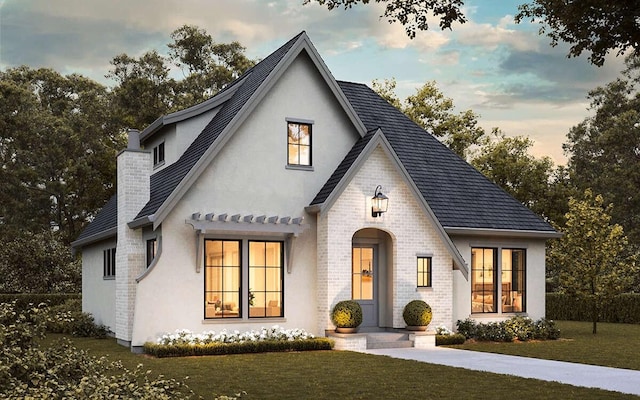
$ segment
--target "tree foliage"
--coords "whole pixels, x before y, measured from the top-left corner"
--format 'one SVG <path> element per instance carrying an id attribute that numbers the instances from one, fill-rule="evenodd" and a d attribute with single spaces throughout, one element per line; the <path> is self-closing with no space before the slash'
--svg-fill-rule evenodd
<path id="1" fill-rule="evenodd" d="M 479 152 L 471 161 L 472 165 L 488 178 L 514 197 L 539 215 L 558 223 L 562 221 L 562 210 L 566 209 L 567 189 L 564 178 L 563 169 L 556 171 L 552 160 L 548 157 L 537 158 L 531 155 L 529 151 L 534 141 L 524 136 L 508 137 L 498 130 L 494 130 L 492 140 L 480 148 Z"/>
<path id="2" fill-rule="evenodd" d="M 397 22 L 404 26 L 407 34 L 410 38 L 414 38 L 417 31 L 425 31 L 429 29 L 429 18 L 437 18 L 440 29 L 451 29 L 452 24 L 457 23 L 465 23 L 466 21 L 462 8 L 464 5 L 464 0 L 375 0 L 375 3 L 381 3 L 385 5 L 385 9 L 384 13 L 381 17 L 386 17 L 389 23 L 393 23 Z M 318 4 L 326 6 L 330 10 L 342 7 L 348 9 L 358 4 L 368 4 L 371 0 L 315 0 Z M 303 4 L 308 4 L 314 0 L 305 0 Z"/>
<path id="3" fill-rule="evenodd" d="M 53 229 L 58 231 L 63 242 L 68 243 L 78 235 L 84 224 L 114 191 L 116 149 L 121 148 L 123 141 L 118 128 L 113 125 L 109 111 L 109 93 L 105 87 L 79 75 L 63 76 L 52 70 L 21 67 L 0 72 L 0 237 L 6 237 L 21 231 L 39 232 L 43 230 Z"/>
<path id="4" fill-rule="evenodd" d="M 515 19 L 517 23 L 528 20 L 540 23 L 539 34 L 545 34 L 551 38 L 551 45 L 555 46 L 561 41 L 570 44 L 569 56 L 577 56 L 586 51 L 590 52 L 590 62 L 598 66 L 603 65 L 606 54 L 614 49 L 619 56 L 630 49 L 636 51 L 640 45 L 640 3 L 632 0 L 617 0 L 605 1 L 601 0 L 577 1 L 555 0 L 534 0 L 519 6 Z M 375 3 L 381 3 L 385 5 L 384 17 L 391 23 L 399 23 L 404 26 L 408 37 L 414 38 L 417 32 L 430 29 L 429 20 L 434 18 L 439 21 L 440 30 L 450 29 L 454 23 L 465 23 L 464 0 L 375 0 Z M 341 8 L 348 9 L 356 5 L 374 3 L 370 0 L 304 0 L 303 4 L 315 2 L 325 6 L 330 10 Z"/>
<path id="5" fill-rule="evenodd" d="M 596 193 L 601 193 L 607 203 L 613 203 L 611 214 L 613 222 L 623 226 L 633 244 L 640 245 L 640 158 L 640 94 L 638 87 L 640 68 L 639 58 L 634 57 L 627 60 L 628 69 L 622 77 L 604 87 L 600 87 L 590 92 L 591 107 L 596 113 L 571 129 L 564 147 L 569 156 L 569 167 L 572 183 L 581 190 L 592 188 Z"/>
<path id="6" fill-rule="evenodd" d="M 540 22 L 540 34 L 545 34 L 551 38 L 551 45 L 555 46 L 561 41 L 571 44 L 569 56 L 578 56 L 585 51 L 591 52 L 589 58 L 592 63 L 599 66 L 603 65 L 607 53 L 612 50 L 616 50 L 618 55 L 624 54 L 628 49 L 637 50 L 640 43 L 640 26 L 637 21 L 640 16 L 640 3 L 636 1 L 624 0 L 616 0 L 604 1 L 600 0 L 582 1 L 550 0 L 536 0 L 530 3 L 519 6 L 519 12 L 516 16 L 516 22 L 529 19 L 533 22 Z"/>
<path id="7" fill-rule="evenodd" d="M 583 199 L 571 198 L 562 237 L 551 244 L 549 255 L 549 263 L 558 270 L 558 279 L 559 291 L 576 297 L 591 300 L 593 305 L 592 313 L 593 333 L 597 332 L 598 315 L 603 305 L 615 296 L 628 290 L 633 283 L 634 275 L 638 273 L 637 256 L 628 253 L 628 242 L 621 225 L 611 223 L 611 205 L 605 206 L 603 197 L 587 189 L 584 193 Z"/>
<path id="8" fill-rule="evenodd" d="M 192 25 L 184 25 L 171 33 L 172 42 L 168 44 L 170 51 L 166 57 L 153 50 L 148 52 L 137 58 L 124 54 L 118 55 L 111 60 L 112 68 L 106 76 L 117 83 L 113 90 L 114 106 L 122 126 L 142 129 L 164 114 L 189 107 L 203 101 L 212 96 L 245 71 L 254 65 L 255 61 L 248 59 L 244 53 L 246 49 L 238 42 L 224 43 L 216 43 L 210 35 L 204 30 Z M 170 74 L 173 69 L 181 69 L 184 79 L 176 79 Z"/>
<path id="9" fill-rule="evenodd" d="M 75 258 L 58 234 L 50 231 L 44 231 L 36 234 L 25 232 L 17 233 L 6 239 L 0 249 L 0 293 L 79 293 L 81 289 L 81 270 L 80 261 Z"/>

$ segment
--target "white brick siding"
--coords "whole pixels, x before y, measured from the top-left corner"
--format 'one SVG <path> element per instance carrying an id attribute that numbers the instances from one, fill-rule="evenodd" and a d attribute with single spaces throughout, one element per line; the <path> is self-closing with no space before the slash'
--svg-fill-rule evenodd
<path id="1" fill-rule="evenodd" d="M 391 269 L 392 282 L 386 282 L 390 290 L 387 304 L 379 304 L 380 308 L 390 314 L 393 328 L 403 328 L 405 324 L 402 318 L 403 307 L 411 300 L 422 299 L 432 306 L 433 314 L 432 327 L 443 324 L 452 329 L 453 307 L 453 283 L 452 258 L 431 221 L 405 181 L 382 148 L 378 147 L 364 163 L 340 196 L 326 213 L 318 216 L 318 318 L 320 330 L 333 328 L 329 316 L 330 309 L 339 301 L 351 298 L 351 262 L 352 240 L 355 233 L 364 228 L 375 228 L 388 233 L 392 242 L 392 250 L 387 259 L 387 268 Z M 432 255 L 432 288 L 417 289 L 417 255 Z M 371 198 L 377 185 L 382 185 L 382 192 L 389 197 L 388 211 L 379 218 L 371 217 Z"/>
<path id="2" fill-rule="evenodd" d="M 142 238 L 142 229 L 133 230 L 128 227 L 127 223 L 132 221 L 149 199 L 151 166 L 151 157 L 149 152 L 134 150 L 125 150 L 118 155 L 117 161 L 118 219 L 116 257 L 116 319 L 115 328 L 116 338 L 121 341 L 131 342 L 136 291 L 136 278 L 145 270 L 145 244 Z"/>

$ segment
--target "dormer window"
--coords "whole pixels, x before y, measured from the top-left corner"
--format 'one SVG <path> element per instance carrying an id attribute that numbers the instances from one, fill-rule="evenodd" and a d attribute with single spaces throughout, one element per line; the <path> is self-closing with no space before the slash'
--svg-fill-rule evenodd
<path id="1" fill-rule="evenodd" d="M 287 120 L 287 159 L 288 166 L 294 166 L 311 167 L 312 163 L 312 150 L 311 146 L 312 142 L 312 121 L 297 121 Z"/>
<path id="2" fill-rule="evenodd" d="M 164 142 L 163 142 L 153 148 L 153 166 L 155 167 L 164 164 L 165 160 L 165 146 Z"/>

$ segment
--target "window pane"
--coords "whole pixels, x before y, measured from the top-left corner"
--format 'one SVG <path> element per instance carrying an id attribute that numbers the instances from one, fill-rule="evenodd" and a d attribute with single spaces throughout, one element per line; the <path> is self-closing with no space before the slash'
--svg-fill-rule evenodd
<path id="1" fill-rule="evenodd" d="M 502 258 L 502 306 L 503 312 L 525 312 L 526 272 L 526 252 L 522 249 L 504 249 L 501 254 Z"/>
<path id="2" fill-rule="evenodd" d="M 497 312 L 496 307 L 497 287 L 495 283 L 496 277 L 495 269 L 497 253 L 496 249 L 488 248 L 474 248 L 472 251 L 472 259 L 471 263 L 472 275 L 471 289 L 472 293 L 472 313 L 478 313 Z"/>
<path id="3" fill-rule="evenodd" d="M 240 301 L 241 285 L 241 270 L 240 241 L 205 240 L 205 318 L 237 318 L 241 316 L 241 305 Z"/>
<path id="4" fill-rule="evenodd" d="M 287 145 L 287 156 L 288 164 L 293 165 L 311 165 L 311 124 L 288 123 L 287 132 L 288 130 Z"/>
<path id="5" fill-rule="evenodd" d="M 249 241 L 250 258 L 249 273 L 249 318 L 272 317 L 278 317 L 283 316 L 281 307 L 283 296 L 282 286 L 283 274 L 283 242 L 269 242 Z"/>

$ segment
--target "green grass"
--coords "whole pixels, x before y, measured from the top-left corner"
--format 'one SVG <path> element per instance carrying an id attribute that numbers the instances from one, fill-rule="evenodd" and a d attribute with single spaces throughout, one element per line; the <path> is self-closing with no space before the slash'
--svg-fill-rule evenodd
<path id="1" fill-rule="evenodd" d="M 591 322 L 557 321 L 557 324 L 561 331 L 561 339 L 556 341 L 502 343 L 484 342 L 468 343 L 449 347 L 480 351 L 563 361 L 639 370 L 640 370 L 640 325 L 603 323 L 598 323 L 596 336 L 592 334 L 592 326 Z"/>
<path id="2" fill-rule="evenodd" d="M 120 359 L 125 366 L 131 368 L 141 363 L 155 375 L 182 380 L 188 376 L 187 384 L 199 395 L 208 400 L 215 395 L 230 395 L 243 391 L 247 392 L 241 399 L 405 399 L 409 398 L 432 399 L 484 399 L 489 398 L 546 399 L 630 399 L 638 397 L 622 394 L 509 376 L 461 369 L 399 359 L 342 351 L 249 354 L 245 355 L 169 358 L 158 359 L 130 353 L 128 349 L 118 345 L 111 339 L 104 340 L 73 338 L 77 347 L 88 351 L 95 356 L 107 355 L 110 360 Z M 563 323 L 559 326 L 570 337 L 578 337 L 581 330 L 580 323 Z M 581 352 L 580 347 L 594 343 L 577 340 L 565 341 L 569 346 L 562 351 L 568 352 Z M 544 346 L 515 343 L 509 345 L 513 348 L 536 348 L 540 351 L 544 350 Z M 627 331 L 627 326 L 616 325 L 610 329 L 624 336 Z M 539 345 L 556 346 L 556 342 L 546 342 Z M 632 340 L 637 341 L 639 336 L 635 334 Z M 603 327 L 603 341 L 607 330 Z"/>

